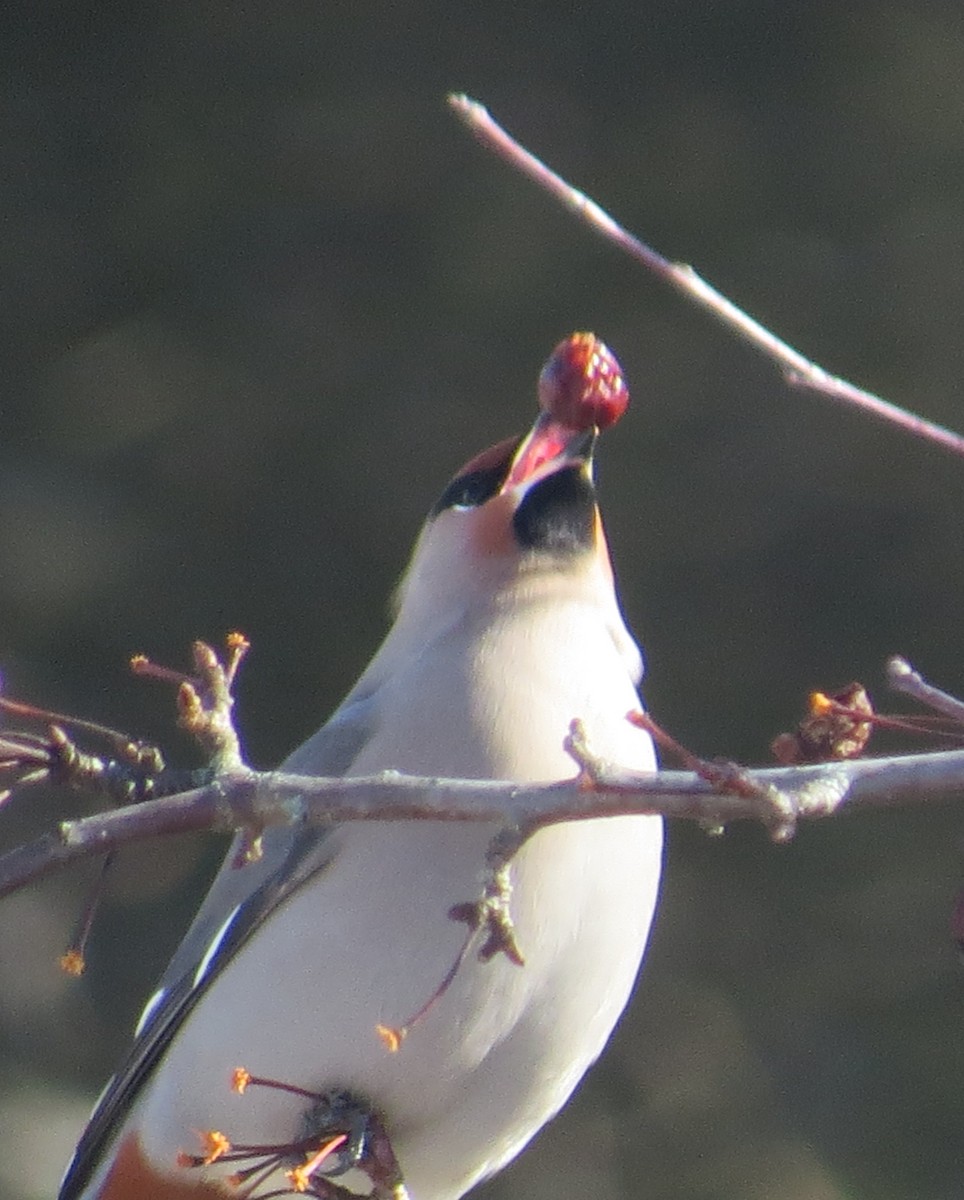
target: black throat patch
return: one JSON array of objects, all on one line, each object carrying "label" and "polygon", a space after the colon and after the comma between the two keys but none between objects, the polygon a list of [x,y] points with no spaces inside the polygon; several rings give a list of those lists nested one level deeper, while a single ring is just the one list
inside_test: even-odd
[{"label": "black throat patch", "polygon": [[594,545],[596,520],[596,500],[594,488],[582,466],[574,465],[561,468],[531,487],[513,517],[513,526],[516,538],[523,548],[564,554],[587,551]]}]

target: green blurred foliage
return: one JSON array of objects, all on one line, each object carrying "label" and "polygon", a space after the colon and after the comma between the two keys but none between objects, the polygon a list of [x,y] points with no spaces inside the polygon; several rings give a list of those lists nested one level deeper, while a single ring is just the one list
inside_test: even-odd
[{"label": "green blurred foliage", "polygon": [[[605,442],[598,469],[624,606],[648,653],[647,702],[694,750],[758,762],[812,687],[878,681],[885,656],[899,650],[950,690],[964,691],[957,627],[964,588],[964,470],[950,456],[816,398],[790,393],[773,370],[478,149],[445,111],[444,92],[466,89],[559,169],[671,257],[685,260],[824,365],[952,427],[963,428],[964,11],[953,0],[793,4],[764,0],[453,5],[170,2],[164,5],[10,4],[0,15],[0,664],[8,692],[172,743],[168,695],[124,674],[131,651],[180,663],[190,639],[241,627],[254,641],[238,707],[252,761],[270,765],[320,723],[368,659],[385,625],[386,601],[423,514],[452,471],[473,452],[529,423],[540,361],[570,329],[593,328],[618,352],[635,392],[634,412]],[[564,1116],[484,1195],[493,1200],[591,1194],[595,1200],[958,1200],[964,1191],[960,1113],[964,1099],[964,983],[946,927],[961,872],[960,818],[947,807],[829,822],[776,849],[755,829],[710,841],[689,828],[672,830],[661,918],[637,997],[606,1058]],[[89,871],[41,884],[0,906],[0,1200],[49,1197],[74,1134],[197,899],[219,848],[175,841],[124,856],[79,984],[56,973]],[[26,796],[4,810],[3,842],[13,844],[82,801]]]}]

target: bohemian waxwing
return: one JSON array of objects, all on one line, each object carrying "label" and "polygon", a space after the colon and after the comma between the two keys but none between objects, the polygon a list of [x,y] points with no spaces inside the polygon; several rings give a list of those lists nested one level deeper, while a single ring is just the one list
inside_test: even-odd
[{"label": "bohemian waxwing", "polygon": [[[535,834],[512,861],[510,911],[523,966],[501,952],[482,962],[476,940],[460,960],[467,933],[449,911],[478,897],[493,827],[469,822],[346,823],[326,831],[271,828],[260,861],[238,869],[232,851],[141,1019],[129,1059],[102,1094],[65,1177],[59,1200],[177,1200],[307,1194],[335,1198],[369,1187],[370,1161],[396,1159],[413,1200],[452,1200],[511,1160],[559,1109],[603,1048],[634,984],[656,903],[663,833],[658,817],[627,816],[554,825]],[[625,719],[637,705],[641,659],[620,615],[591,476],[591,455],[598,428],[616,420],[628,400],[617,363],[593,335],[579,334],[560,344],[540,377],[541,413],[530,434],[479,454],[453,479],[431,511],[399,593],[396,619],[379,651],[332,718],[282,764],[287,772],[359,776],[387,769],[452,777],[552,781],[574,774],[562,743],[574,716],[584,720],[592,748],[604,758],[645,771],[655,766],[651,738]],[[335,1145],[326,1160],[294,1176],[330,1135]],[[384,1030],[407,1025],[407,1036],[391,1051]],[[232,1071],[243,1066],[255,1079],[232,1092]],[[405,1195],[399,1180],[376,1185],[377,1196]],[[368,1154],[368,1175],[351,1164]]]}]

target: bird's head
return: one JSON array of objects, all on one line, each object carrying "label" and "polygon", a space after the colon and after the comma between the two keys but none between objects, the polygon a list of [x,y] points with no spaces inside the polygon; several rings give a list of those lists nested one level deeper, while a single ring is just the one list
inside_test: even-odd
[{"label": "bird's head", "polygon": [[607,347],[591,333],[576,333],[557,345],[539,376],[539,414],[528,435],[503,441],[471,459],[452,479],[432,509],[397,597],[402,617],[406,607],[424,611],[456,595],[486,599],[520,587],[534,588],[540,578],[600,574],[611,585],[611,572],[592,476],[592,458],[599,431],[616,422],[628,406],[628,393],[619,365]]}]

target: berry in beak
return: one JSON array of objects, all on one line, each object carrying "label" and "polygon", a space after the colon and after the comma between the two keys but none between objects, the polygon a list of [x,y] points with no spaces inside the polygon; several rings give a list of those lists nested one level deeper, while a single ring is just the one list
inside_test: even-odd
[{"label": "berry in beak", "polygon": [[538,395],[541,412],[534,426],[518,447],[501,490],[505,492],[532,480],[548,462],[558,466],[560,458],[585,463],[590,460],[598,432],[616,423],[628,408],[629,393],[617,360],[605,344],[591,333],[574,333],[557,345],[541,371],[538,384]]}]

